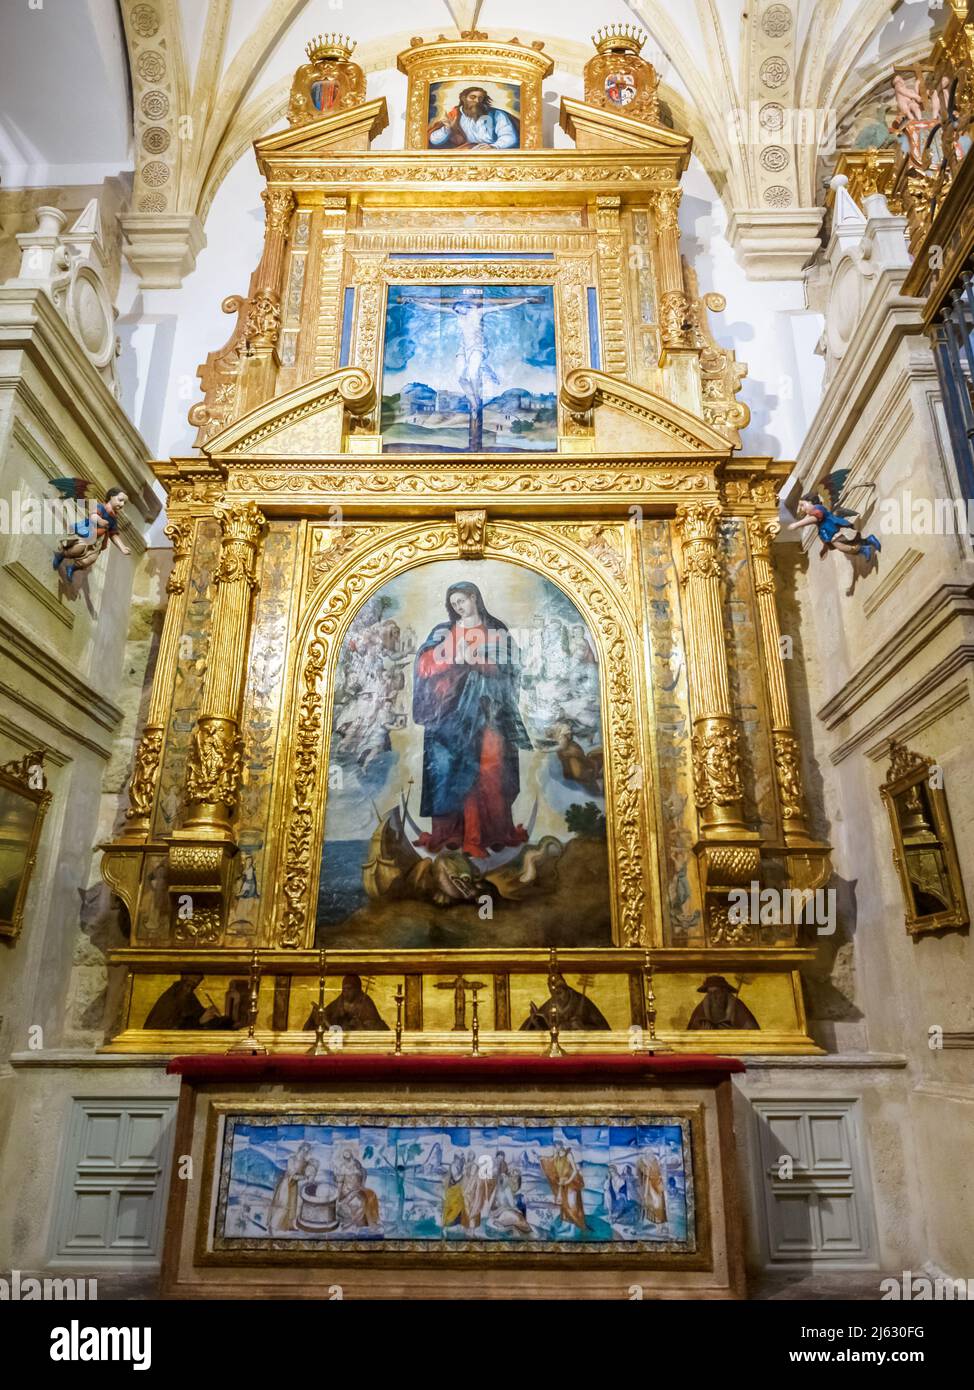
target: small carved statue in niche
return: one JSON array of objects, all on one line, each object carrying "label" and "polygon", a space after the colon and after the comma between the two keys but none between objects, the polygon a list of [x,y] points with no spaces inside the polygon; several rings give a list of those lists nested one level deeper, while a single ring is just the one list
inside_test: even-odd
[{"label": "small carved statue in niche", "polygon": [[706,997],[694,1008],[686,1029],[695,1031],[716,1030],[759,1030],[760,1025],[753,1014],[738,998],[738,989],[727,981],[723,976],[711,975],[706,978],[697,990]]}]

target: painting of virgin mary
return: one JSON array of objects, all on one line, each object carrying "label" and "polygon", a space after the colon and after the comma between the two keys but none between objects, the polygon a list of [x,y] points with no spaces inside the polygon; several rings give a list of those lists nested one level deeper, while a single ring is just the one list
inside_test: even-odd
[{"label": "painting of virgin mary", "polygon": [[542,575],[507,560],[484,558],[466,565],[451,558],[422,563],[389,580],[365,601],[347,629],[335,669],[328,782],[318,899],[318,941],[323,945],[388,948],[603,944],[613,940],[603,762],[600,667],[594,637],[571,598]]},{"label": "painting of virgin mary", "polygon": [[432,831],[423,832],[415,844],[427,850],[459,849],[476,859],[486,859],[490,853],[527,842],[527,832],[512,820],[512,807],[520,792],[519,750],[533,748],[518,707],[519,656],[506,624],[487,611],[478,586],[470,582],[452,583],[446,591],[446,619],[435,626],[417,651],[413,691],[413,719],[424,731],[420,814],[432,820]]}]

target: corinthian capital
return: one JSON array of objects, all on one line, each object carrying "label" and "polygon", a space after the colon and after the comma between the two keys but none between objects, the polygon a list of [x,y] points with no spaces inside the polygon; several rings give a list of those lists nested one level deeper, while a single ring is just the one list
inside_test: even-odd
[{"label": "corinthian capital", "polygon": [[717,502],[692,502],[678,506],[676,513],[676,524],[678,533],[684,544],[694,541],[703,541],[716,542],[722,510]]},{"label": "corinthian capital", "polygon": [[282,233],[287,231],[296,203],[293,192],[289,189],[264,189],[261,194],[266,213],[266,231]]},{"label": "corinthian capital", "polygon": [[650,205],[653,211],[657,229],[661,231],[673,231],[677,229],[678,223],[678,212],[681,196],[681,189],[677,187],[652,189],[649,193]]}]

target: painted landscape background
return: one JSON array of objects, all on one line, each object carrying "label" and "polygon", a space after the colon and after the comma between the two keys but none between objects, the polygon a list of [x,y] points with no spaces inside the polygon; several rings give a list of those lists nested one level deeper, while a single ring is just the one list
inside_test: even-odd
[{"label": "painted landscape background", "polygon": [[500,1242],[532,1249],[612,1243],[676,1250],[694,1248],[693,1187],[687,1121],[663,1119],[643,1122],[614,1118],[578,1124],[523,1117],[486,1122],[444,1123],[434,1119],[391,1117],[359,1123],[333,1122],[329,1117],[227,1117],[216,1227],[218,1248],[260,1248],[265,1242]]},{"label": "painted landscape background", "polygon": [[554,307],[552,286],[392,286],[388,290],[382,386],[381,427],[385,452],[468,451],[549,451],[557,448],[557,420]]}]

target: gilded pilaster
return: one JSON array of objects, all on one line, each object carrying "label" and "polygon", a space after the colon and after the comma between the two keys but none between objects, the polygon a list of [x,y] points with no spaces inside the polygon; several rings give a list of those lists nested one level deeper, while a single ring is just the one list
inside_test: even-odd
[{"label": "gilded pilaster", "polygon": [[656,232],[659,297],[660,366],[666,370],[669,393],[687,408],[703,415],[700,357],[702,346],[698,305],[687,291],[679,245],[678,215],[681,193],[678,185],[650,189],[649,200]]},{"label": "gilded pilaster", "polygon": [[809,833],[805,812],[805,801],[801,773],[800,749],[793,729],[781,645],[781,631],[775,596],[775,583],[770,551],[773,540],[780,528],[777,520],[753,515],[748,520],[748,525],[770,710],[776,774],[785,841],[807,840]]},{"label": "gilded pilaster", "polygon": [[344,256],[349,200],[341,195],[325,198],[319,215],[320,221],[317,298],[311,317],[314,324],[313,355],[312,369],[307,375],[318,375],[333,369],[339,364]]},{"label": "gilded pilaster", "polygon": [[616,195],[599,195],[596,199],[596,216],[602,339],[605,363],[604,370],[609,376],[627,377],[628,359],[624,294],[622,234],[620,218],[621,198]]},{"label": "gilded pilaster", "polygon": [[168,598],[158,652],[148,715],[136,753],[129,789],[130,805],[126,812],[125,838],[145,841],[149,835],[165,729],[166,715],[175,677],[179,648],[181,609],[179,597],[185,593],[193,529],[189,521],[172,521],[165,527],[165,535],[172,541],[173,563],[166,587]]},{"label": "gilded pilaster", "polygon": [[213,508],[222,528],[221,558],[213,580],[216,588],[211,620],[211,640],[200,715],[194,730],[187,765],[185,797],[187,811],[182,831],[203,832],[206,838],[229,841],[232,837],[230,820],[236,805],[242,760],[239,720],[245,677],[245,663],[253,600],[258,584],[256,569],[265,518],[253,502],[237,506],[219,505]]}]

